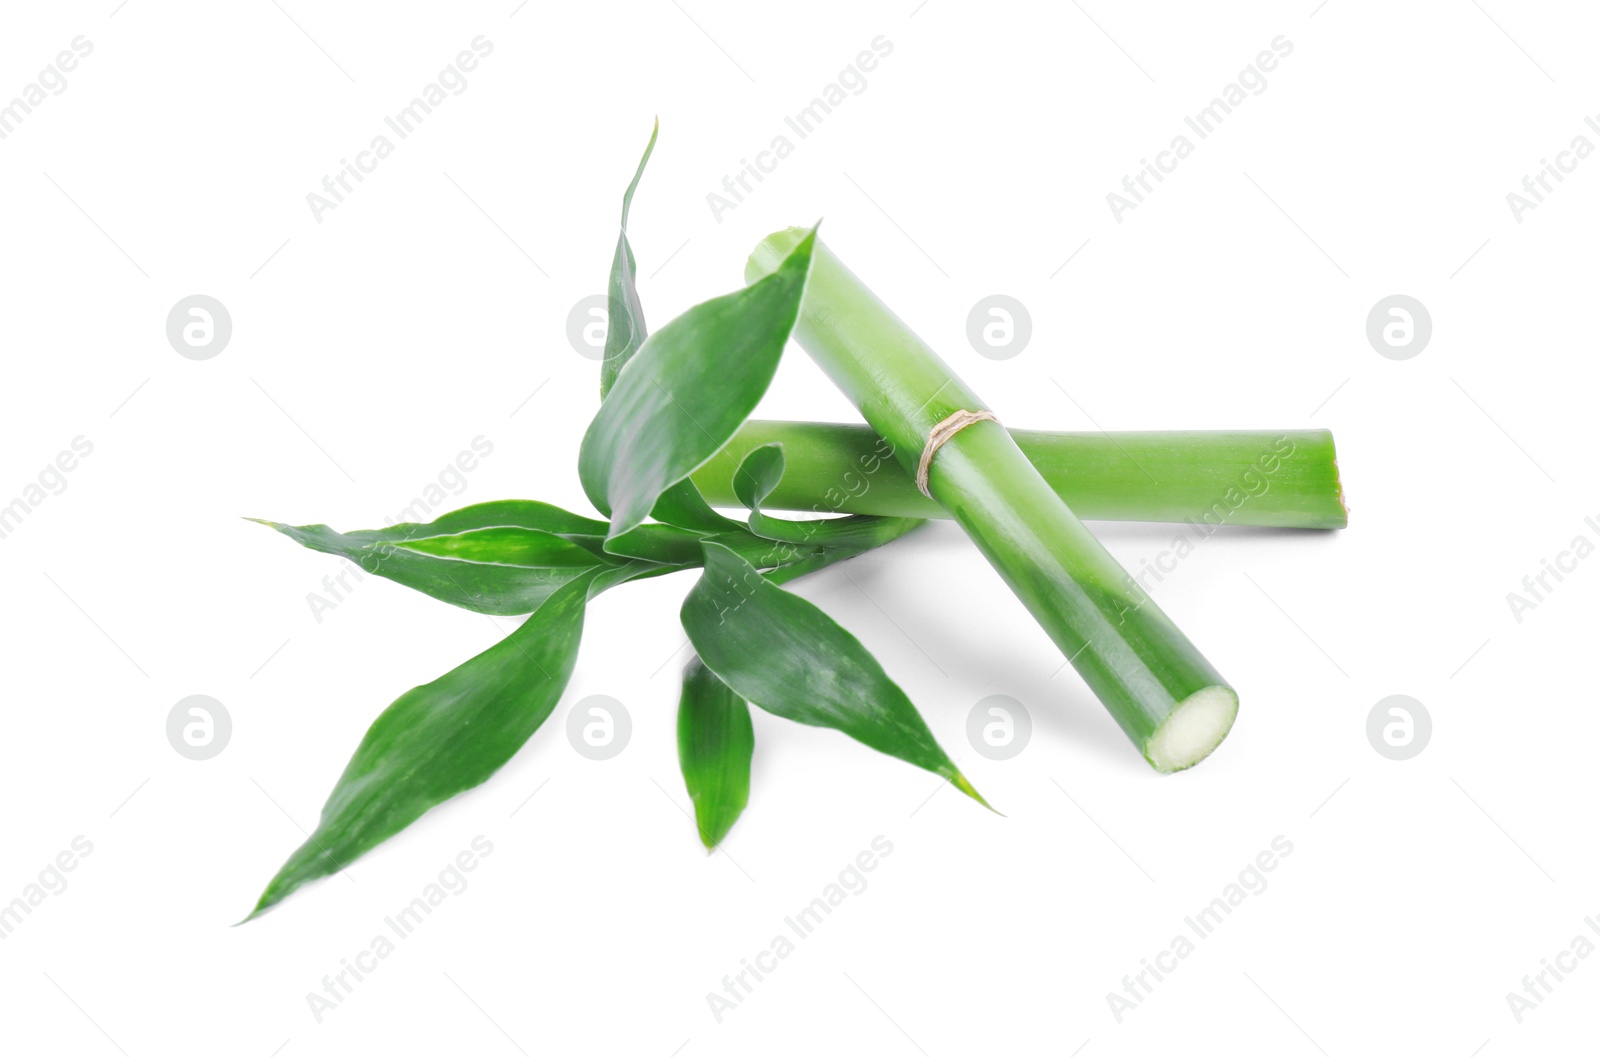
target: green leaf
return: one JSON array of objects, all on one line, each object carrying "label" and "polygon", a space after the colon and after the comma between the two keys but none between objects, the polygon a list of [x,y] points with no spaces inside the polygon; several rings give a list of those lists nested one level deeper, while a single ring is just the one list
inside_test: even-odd
[{"label": "green leaf", "polygon": [[772,442],[753,448],[736,469],[733,478],[733,487],[736,498],[753,512],[757,512],[762,502],[779,484],[786,468],[782,443]]},{"label": "green leaf", "polygon": [[697,532],[665,524],[643,524],[605,543],[609,557],[628,558],[660,565],[662,574],[702,566],[704,559],[702,544],[708,541],[726,546],[778,583],[836,563],[887,543],[923,523],[914,519],[872,518],[873,524],[854,526],[845,543],[829,546],[789,543],[756,535],[734,521],[731,530],[708,533]]},{"label": "green leaf", "polygon": [[647,332],[642,307],[635,285],[635,262],[627,236],[628,215],[633,197],[656,142],[660,126],[657,120],[635,174],[623,197],[621,228],[614,256],[608,291],[608,323],[601,370],[601,397],[605,398],[620,371],[641,345]]},{"label": "green leaf", "polygon": [[310,549],[343,557],[357,564],[365,573],[382,576],[447,602],[477,612],[504,616],[531,612],[560,587],[584,573],[617,564],[601,547],[607,525],[540,502],[501,501],[481,504],[450,513],[429,524],[400,524],[384,529],[339,533],[325,525],[292,526],[260,521]]},{"label": "green leaf", "polygon": [[705,542],[705,573],[687,596],[681,611],[682,624],[701,659],[732,691],[758,707],[800,723],[836,729],[877,750],[943,776],[968,795],[988,806],[940,747],[913,704],[859,641],[813,604],[776,586],[731,550],[716,543]]},{"label": "green leaf", "polygon": [[369,729],[324,806],[318,827],[271,880],[250,917],[259,915],[301,887],[341,869],[442,802],[485,781],[517,752],[554,709],[572,672],[582,631],[584,611],[595,573],[556,590],[519,628],[500,642],[436,680],[408,691],[384,711]]},{"label": "green leaf", "polygon": [[569,537],[604,535],[607,523],[576,514],[551,504],[532,500],[498,500],[468,506],[442,515],[433,522],[420,525],[403,523],[384,529],[352,533],[352,537],[390,539],[399,537],[463,532],[473,529],[507,525],[538,529]]},{"label": "green leaf", "polygon": [[585,492],[598,509],[610,516],[610,536],[619,535],[643,522],[664,492],[713,456],[751,413],[770,383],[799,310],[810,264],[814,232],[803,239],[773,273],[745,289],[696,305],[647,338],[616,381],[584,437],[578,465]]},{"label": "green leaf", "polygon": [[734,532],[746,532],[745,525],[719,514],[708,504],[692,481],[685,478],[664,491],[651,509],[651,517],[660,522],[701,533]]},{"label": "green leaf", "polygon": [[704,534],[670,525],[646,523],[606,542],[608,553],[614,556],[648,561],[680,567],[698,566],[703,561],[699,546]]},{"label": "green leaf", "polygon": [[594,554],[560,536],[541,530],[510,526],[504,526],[467,531],[460,533],[396,541],[395,546],[420,553],[464,562],[501,565],[522,568],[591,568],[596,564]]},{"label": "green leaf", "polygon": [[721,842],[745,808],[748,800],[754,739],[748,705],[696,657],[685,666],[677,722],[679,759],[686,786],[693,803],[700,839],[709,850]]},{"label": "green leaf", "polygon": [[[631,202],[656,142],[660,126],[657,122],[635,174],[623,197],[621,231],[609,279],[608,323],[606,347],[601,369],[601,396],[604,401],[621,370],[646,339],[648,331],[636,285],[635,263],[626,233]],[[663,491],[650,514],[658,521],[698,533],[723,532],[739,529],[738,523],[717,514],[704,500],[692,482],[685,480]],[[631,553],[626,548],[615,553]],[[698,562],[698,547],[694,561]]]},{"label": "green leaf", "polygon": [[762,512],[761,505],[779,484],[786,470],[782,444],[773,442],[753,448],[736,469],[732,481],[736,498],[749,509],[748,527],[751,532],[766,539],[807,547],[849,550],[854,554],[880,545],[921,524],[919,520],[863,515],[802,520],[775,519]]}]

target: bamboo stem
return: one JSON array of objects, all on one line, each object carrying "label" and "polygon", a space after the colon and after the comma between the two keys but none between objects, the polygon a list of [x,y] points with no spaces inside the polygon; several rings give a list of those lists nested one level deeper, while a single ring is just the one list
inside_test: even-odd
[{"label": "bamboo stem", "polygon": [[[1311,529],[1343,529],[1347,522],[1332,434],[1325,430],[1114,432],[1048,432],[1013,429],[1010,435],[1055,492],[1081,519],[1141,521]],[[916,489],[911,476],[895,461],[893,450],[869,426],[750,420],[715,458],[695,472],[693,480],[708,502],[725,507],[739,506],[732,484],[733,472],[753,448],[775,442],[783,444],[787,470],[765,503],[769,509],[947,519],[951,514]]]},{"label": "bamboo stem", "polygon": [[[931,496],[952,515],[1058,646],[1152,766],[1163,773],[1187,768],[1207,756],[1224,738],[1237,712],[1237,697],[1212,666],[1082,524],[998,423],[984,420],[957,433],[934,456],[930,481]],[[894,458],[907,473],[914,472],[931,429],[957,410],[986,411],[986,405],[825,246],[818,241],[795,338],[862,413],[868,424],[892,445]],[[774,268],[806,232],[794,229],[770,236],[755,249],[745,272],[749,282]]]}]

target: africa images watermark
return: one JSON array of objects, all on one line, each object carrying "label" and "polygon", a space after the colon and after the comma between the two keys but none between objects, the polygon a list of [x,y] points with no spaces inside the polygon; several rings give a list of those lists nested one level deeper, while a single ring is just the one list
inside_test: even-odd
[{"label": "africa images watermark", "polygon": [[[1224,120],[1251,95],[1260,96],[1268,88],[1267,74],[1275,70],[1279,62],[1294,51],[1294,43],[1281,34],[1272,39],[1269,50],[1263,50],[1238,75],[1236,80],[1224,86],[1220,95],[1193,115],[1184,115],[1183,122],[1202,142],[1220,127]],[[1153,192],[1152,179],[1159,185],[1195,150],[1195,142],[1184,132],[1173,137],[1167,149],[1157,153],[1154,161],[1141,157],[1137,173],[1123,177],[1122,192],[1107,193],[1106,200],[1117,223],[1123,222],[1124,214],[1136,208]]]},{"label": "africa images watermark", "polygon": [[[402,141],[409,137],[437,107],[441,106],[450,95],[462,95],[469,86],[467,74],[475,70],[480,61],[493,53],[494,43],[481,34],[471,40],[469,49],[464,49],[412,100],[393,115],[384,115],[384,125]],[[336,209],[354,189],[350,181],[359,184],[393,153],[396,144],[386,134],[380,133],[371,139],[367,149],[357,152],[354,162],[341,157],[339,170],[323,178],[321,193],[314,191],[305,196],[313,218],[320,225],[324,213]]]},{"label": "africa images watermark", "polygon": [[1268,848],[1262,850],[1238,874],[1236,880],[1225,885],[1220,894],[1197,912],[1184,918],[1185,931],[1177,933],[1170,941],[1167,949],[1159,951],[1150,958],[1142,958],[1138,972],[1124,975],[1122,979],[1122,993],[1108,992],[1105,999],[1116,1023],[1121,1024],[1128,1013],[1136,1009],[1154,992],[1155,988],[1197,949],[1197,943],[1210,938],[1224,921],[1251,896],[1259,896],[1269,887],[1266,876],[1294,851],[1294,845],[1282,834],[1272,837]]},{"label": "africa images watermark", "polygon": [[[1594,143],[1584,134],[1580,133],[1572,139],[1567,149],[1557,152],[1554,162],[1546,158],[1540,158],[1540,168],[1533,174],[1524,175],[1521,192],[1514,191],[1506,194],[1506,201],[1517,224],[1524,223],[1525,214],[1537,208],[1555,188],[1551,181],[1558,185],[1595,151]],[[1600,136],[1600,122],[1595,115],[1585,115],[1584,122],[1589,130]]]},{"label": "africa images watermark", "polygon": [[1156,554],[1153,559],[1141,559],[1138,573],[1128,573],[1128,579],[1148,593],[1153,593],[1151,578],[1158,584],[1177,570],[1179,562],[1194,552],[1199,545],[1208,539],[1250,500],[1264,495],[1271,489],[1272,477],[1298,450],[1292,437],[1281,435],[1273,439],[1271,447],[1262,450],[1252,464],[1212,502],[1195,516],[1184,517],[1185,532],[1173,537],[1169,546]]},{"label": "africa images watermark", "polygon": [[[463,449],[441,469],[435,479],[427,483],[416,498],[394,516],[384,519],[387,526],[423,522],[451,496],[458,497],[466,491],[469,483],[468,477],[494,450],[494,443],[481,434],[471,439],[470,450]],[[389,544],[376,544],[360,563],[344,558],[339,573],[325,575],[321,582],[322,591],[307,592],[306,601],[314,623],[321,624],[327,613],[337,608],[369,574],[374,572],[394,550]]]},{"label": "africa images watermark", "polygon": [[94,452],[94,444],[83,435],[77,435],[70,443],[70,450],[62,450],[40,470],[35,480],[26,484],[16,498],[0,506],[0,539],[9,538],[30,514],[52,496],[59,496],[67,489],[69,482],[67,476],[77,468],[81,460]]},{"label": "africa images watermark", "polygon": [[[875,70],[882,59],[893,53],[894,43],[881,33],[872,39],[869,50],[861,50],[852,62],[839,72],[836,80],[825,85],[811,102],[795,114],[784,116],[784,125],[801,140],[806,139],[836,109],[851,95],[859,96],[865,92],[869,84],[867,74]],[[745,158],[740,159],[740,168],[732,175],[724,175],[721,193],[712,190],[705,197],[714,219],[720,223],[725,212],[735,209],[753,190],[752,179],[758,184],[795,150],[795,144],[787,134],[781,132],[771,140],[767,149],[757,152],[753,162]]]},{"label": "africa images watermark", "polygon": [[[825,515],[839,514],[852,499],[859,499],[871,490],[874,475],[893,461],[895,448],[886,440],[876,437],[873,449],[858,454],[836,484],[826,487],[820,500],[811,506],[811,512],[821,516],[815,519],[783,522],[784,529],[792,538],[771,540],[771,549],[760,561],[761,568],[769,569],[800,561],[808,557],[821,557],[825,551],[815,538],[818,532],[825,532],[835,519]],[[727,576],[720,582],[738,596],[738,600],[719,609],[719,624],[725,623],[728,616],[744,605],[767,581],[760,572],[751,570],[738,577]]]},{"label": "africa images watermark", "polygon": [[0,940],[8,939],[26,918],[50,896],[63,894],[69,885],[65,875],[76,869],[83,858],[87,858],[94,850],[94,846],[83,834],[72,837],[68,847],[60,852],[38,872],[36,879],[26,884],[19,895],[0,907]]},{"label": "africa images watermark", "polygon": [[[1587,534],[1580,532],[1570,542],[1567,548],[1557,553],[1553,558],[1542,558],[1538,572],[1526,574],[1521,581],[1522,592],[1512,591],[1507,593],[1506,601],[1516,624],[1523,623],[1524,614],[1544,603],[1567,576],[1577,571],[1580,562],[1596,552],[1596,543]],[[1600,539],[1600,521],[1592,516],[1585,518],[1585,526]]]},{"label": "africa images watermark", "polygon": [[851,895],[858,896],[868,888],[867,875],[895,850],[893,843],[882,834],[873,837],[868,848],[858,853],[816,897],[795,913],[784,918],[785,931],[774,936],[765,949],[740,962],[740,970],[722,977],[722,993],[713,991],[706,994],[706,1002],[715,1022],[719,1024],[754,992],[755,986],[777,970],[782,962],[797,950],[796,940],[803,941],[811,937],[822,922]]},{"label": "africa images watermark", "polygon": [[423,921],[452,896],[459,896],[468,886],[466,874],[475,870],[495,850],[492,842],[482,834],[473,837],[468,848],[459,853],[408,904],[382,920],[386,930],[374,936],[366,948],[350,958],[341,959],[341,969],[322,978],[322,992],[308,991],[305,997],[310,1011],[316,1023],[321,1024],[326,1014],[338,1008],[354,991],[355,987],[380,967],[381,962],[391,956],[397,948],[397,942],[410,938]]},{"label": "africa images watermark", "polygon": [[[1522,976],[1523,994],[1508,992],[1505,997],[1509,1010],[1517,1024],[1521,1024],[1526,1014],[1537,1008],[1554,993],[1555,987],[1578,968],[1581,960],[1586,959],[1597,950],[1595,940],[1580,932],[1574,935],[1567,948],[1558,952],[1551,958],[1542,958],[1540,972]],[[1586,916],[1583,922],[1593,934],[1600,937],[1600,920],[1593,916]]]},{"label": "africa images watermark", "polygon": [[49,96],[61,96],[69,86],[67,74],[75,71],[80,61],[94,52],[94,43],[81,34],[72,39],[68,49],[63,49],[37,76],[35,80],[23,86],[17,95],[0,106],[0,142],[15,133],[26,117],[43,104]]},{"label": "africa images watermark", "polygon": [[419,497],[398,512],[394,518],[385,520],[388,525],[410,522],[421,522],[446,501],[446,495],[459,496],[466,490],[468,482],[465,475],[475,470],[481,458],[486,458],[494,452],[494,443],[481,434],[470,440],[471,451],[461,450],[453,460],[442,468],[435,481],[425,485]]}]

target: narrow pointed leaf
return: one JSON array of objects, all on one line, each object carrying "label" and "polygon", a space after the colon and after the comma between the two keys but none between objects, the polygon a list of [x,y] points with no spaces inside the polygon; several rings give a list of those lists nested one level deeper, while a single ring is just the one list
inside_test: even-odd
[{"label": "narrow pointed leaf", "polygon": [[943,776],[980,803],[985,803],[939,745],[911,701],[860,642],[813,604],[769,582],[754,567],[724,546],[705,543],[705,572],[685,600],[681,612],[682,624],[701,659],[732,691],[758,707],[796,722],[838,730],[877,750]]},{"label": "narrow pointed leaf", "polygon": [[[646,339],[648,332],[636,284],[636,266],[627,237],[627,225],[632,199],[655,145],[659,129],[657,122],[635,174],[623,197],[621,231],[609,279],[607,339],[601,369],[601,398],[606,398],[618,374]],[[692,482],[684,480],[663,491],[650,515],[662,523],[697,532],[724,532],[737,529],[738,523],[717,514],[703,498]],[[630,553],[627,548],[616,553]]]},{"label": "narrow pointed leaf", "polygon": [[467,506],[441,515],[432,522],[395,524],[382,529],[357,531],[346,534],[354,539],[387,541],[463,532],[482,528],[510,526],[538,529],[573,538],[605,534],[607,523],[573,513],[548,503],[531,500],[497,500]]},{"label": "narrow pointed leaf", "polygon": [[531,612],[560,587],[584,573],[616,564],[601,546],[607,525],[546,504],[529,501],[500,501],[457,510],[427,524],[400,524],[384,529],[339,533],[325,525],[292,526],[260,521],[312,550],[345,557],[365,573],[382,576],[444,601],[477,612],[506,616]]},{"label": "narrow pointed leaf", "polygon": [[521,568],[594,568],[596,555],[561,536],[541,530],[510,526],[501,526],[452,534],[397,541],[394,546],[417,553],[469,563],[492,564]]},{"label": "narrow pointed leaf", "polygon": [[754,738],[748,705],[695,656],[684,669],[677,724],[680,767],[693,804],[700,838],[708,850],[719,844],[741,814],[748,801]]},{"label": "narrow pointed leaf", "polygon": [[584,490],[596,507],[609,516],[612,537],[643,523],[662,494],[714,455],[730,438],[755,407],[771,381],[798,312],[808,273],[813,235],[806,237],[771,275],[742,290],[694,306],[646,339],[614,384],[583,439],[579,465]]},{"label": "narrow pointed leaf", "polygon": [[590,584],[590,577],[561,588],[515,631],[500,642],[436,680],[408,691],[384,711],[369,729],[324,806],[318,827],[272,879],[250,916],[257,916],[306,884],[340,870],[442,802],[483,782],[509,760],[550,714],[562,694],[574,666]]},{"label": "narrow pointed leaf", "polygon": [[655,145],[659,129],[657,121],[635,174],[623,197],[621,225],[608,288],[608,324],[601,369],[601,395],[604,399],[621,370],[643,342],[647,332],[641,303],[636,288],[634,257],[627,236],[628,215],[632,199]]}]

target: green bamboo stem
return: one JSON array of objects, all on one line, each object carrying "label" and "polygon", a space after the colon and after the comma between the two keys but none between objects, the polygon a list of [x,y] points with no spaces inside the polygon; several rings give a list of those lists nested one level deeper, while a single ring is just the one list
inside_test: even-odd
[{"label": "green bamboo stem", "polygon": [[[1010,436],[1059,497],[1083,520],[1186,522],[1199,526],[1230,525],[1309,529],[1343,529],[1347,521],[1332,434],[1325,430],[1120,432],[1046,432],[1013,429]],[[732,483],[734,472],[751,449],[776,441],[784,446],[786,474],[764,503],[769,509],[947,519],[951,514],[917,490],[912,477],[894,460],[892,450],[869,426],[752,420],[746,423],[727,446],[693,475],[694,483],[712,505],[738,507]]]},{"label": "green bamboo stem", "polygon": [[[1082,524],[998,423],[983,420],[955,434],[935,455],[930,474],[931,497],[949,512],[1039,622],[1156,771],[1164,773],[1190,767],[1210,753],[1227,734],[1237,711],[1237,696],[1218,673]],[[914,473],[931,429],[957,410],[982,411],[987,406],[825,246],[818,242],[795,338],[862,413],[868,424],[894,447],[893,455],[907,473]],[[794,228],[769,237],[754,250],[745,272],[749,282],[774,269],[806,232]]]}]

